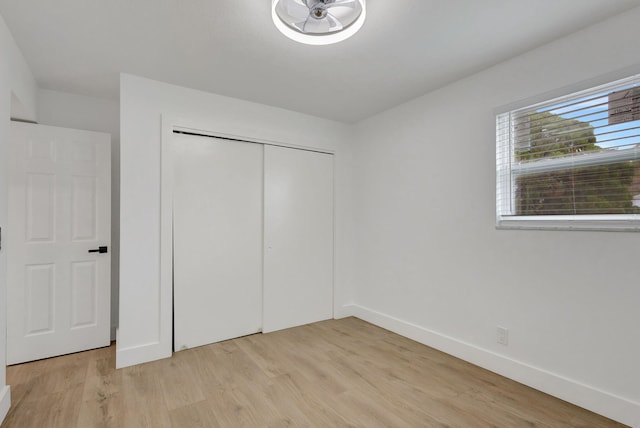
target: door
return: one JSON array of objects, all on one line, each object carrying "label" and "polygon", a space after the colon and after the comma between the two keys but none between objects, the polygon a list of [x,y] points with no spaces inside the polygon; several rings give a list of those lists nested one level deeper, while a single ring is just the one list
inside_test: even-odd
[{"label": "door", "polygon": [[106,346],[110,344],[110,253],[95,251],[100,247],[107,251],[110,244],[110,135],[39,125],[12,122],[8,168],[9,172],[8,216],[6,249],[8,258],[7,281],[7,363],[13,364]]},{"label": "door", "polygon": [[265,146],[264,203],[264,304],[263,331],[267,332],[333,318],[333,155],[273,146]]},{"label": "door", "polygon": [[261,145],[209,137],[175,134],[172,149],[174,183],[173,190],[174,290],[174,349],[181,350],[258,332],[262,329],[262,205],[263,149]]}]

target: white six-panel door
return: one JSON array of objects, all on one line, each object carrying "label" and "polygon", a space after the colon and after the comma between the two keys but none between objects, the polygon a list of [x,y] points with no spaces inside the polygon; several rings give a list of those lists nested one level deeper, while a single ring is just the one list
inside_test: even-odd
[{"label": "white six-panel door", "polygon": [[263,331],[268,332],[333,318],[333,155],[276,146],[265,146],[264,205],[264,300]]},{"label": "white six-panel door", "polygon": [[200,136],[174,135],[172,148],[173,172],[174,335],[174,349],[180,350],[259,332],[262,325],[262,203],[263,151],[262,145]]},{"label": "white six-panel door", "polygon": [[88,252],[110,244],[110,136],[106,134],[14,122],[11,126],[9,174],[8,224],[5,232],[8,263],[7,294],[7,363],[13,364],[105,346],[110,344],[110,253]]}]

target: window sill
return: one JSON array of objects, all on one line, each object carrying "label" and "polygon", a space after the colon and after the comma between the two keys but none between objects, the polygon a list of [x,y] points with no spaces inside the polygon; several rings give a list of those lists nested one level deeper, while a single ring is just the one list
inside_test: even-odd
[{"label": "window sill", "polygon": [[582,215],[580,216],[498,216],[496,225],[496,229],[552,230],[600,231],[627,231],[640,232],[640,215],[610,215],[604,216],[594,215],[592,216]]}]

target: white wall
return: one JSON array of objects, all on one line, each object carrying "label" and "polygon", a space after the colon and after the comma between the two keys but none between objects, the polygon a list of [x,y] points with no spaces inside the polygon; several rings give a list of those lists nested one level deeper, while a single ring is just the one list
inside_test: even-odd
[{"label": "white wall", "polygon": [[31,121],[36,121],[37,115],[36,109],[37,85],[34,77],[25,59],[20,50],[13,40],[8,29],[3,22],[4,31],[7,36],[7,42],[6,47],[8,55],[7,62],[11,86],[11,100],[10,115],[12,119]]},{"label": "white wall", "polygon": [[37,110],[39,123],[47,125],[86,130],[111,133],[112,175],[111,216],[112,220],[111,231],[111,313],[112,339],[115,339],[115,330],[117,326],[118,314],[119,245],[119,211],[120,191],[119,174],[120,146],[119,142],[120,128],[119,102],[115,100],[101,99],[41,89],[37,93]]},{"label": "white wall", "polygon": [[[349,307],[351,313],[615,419],[640,427],[640,309],[640,234],[615,232],[520,231],[495,229],[495,108],[554,90],[629,67],[640,70],[640,8],[545,46],[357,124],[354,179],[355,257],[356,305]],[[496,326],[509,328],[510,340],[508,347],[496,344]]]},{"label": "white wall", "polygon": [[[7,210],[7,146],[10,116],[14,115],[24,120],[35,120],[35,97],[36,85],[30,70],[14,41],[2,17],[0,15],[0,227],[6,230]],[[10,405],[10,389],[6,384],[6,248],[0,249],[0,424],[5,417]]]},{"label": "white wall", "polygon": [[117,366],[120,367],[169,356],[171,351],[171,289],[160,288],[160,165],[162,116],[174,118],[182,125],[243,137],[332,150],[336,152],[336,300],[338,308],[351,301],[350,288],[348,240],[350,227],[348,214],[350,210],[349,178],[350,154],[346,143],[351,133],[347,125],[281,109],[188,89],[129,75],[121,75],[120,101],[121,129],[120,314],[117,347]]}]

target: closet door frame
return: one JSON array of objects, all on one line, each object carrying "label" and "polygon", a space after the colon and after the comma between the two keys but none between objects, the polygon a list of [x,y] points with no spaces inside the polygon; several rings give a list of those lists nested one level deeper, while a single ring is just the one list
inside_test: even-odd
[{"label": "closet door frame", "polygon": [[[161,146],[161,165],[160,212],[160,300],[159,304],[160,314],[158,338],[162,350],[157,359],[172,356],[173,330],[173,236],[172,228],[173,218],[173,159],[171,147],[173,136],[177,133],[189,134],[212,137],[241,142],[275,146],[333,155],[335,156],[334,150],[325,149],[273,141],[250,136],[224,133],[213,130],[211,126],[202,124],[196,121],[170,115],[162,115],[161,122],[162,129]],[[335,185],[336,181],[334,176],[333,185],[333,222],[334,226],[333,249],[333,263],[332,292],[333,300],[332,311],[335,317],[335,295],[336,271],[335,267],[336,241],[335,236],[336,214],[336,192]],[[334,172],[335,170],[335,157],[334,158]]]}]

